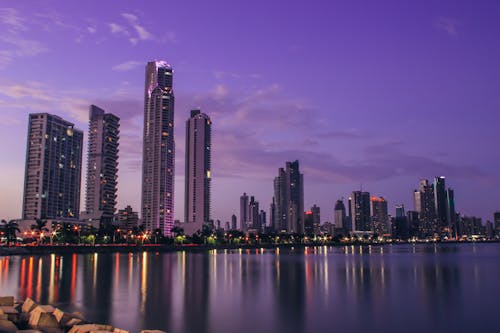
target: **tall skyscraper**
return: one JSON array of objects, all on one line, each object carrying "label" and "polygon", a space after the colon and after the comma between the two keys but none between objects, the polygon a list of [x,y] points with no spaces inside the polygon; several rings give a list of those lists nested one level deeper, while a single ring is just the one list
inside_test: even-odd
[{"label": "tall skyscraper", "polygon": [[432,186],[427,179],[422,179],[419,183],[419,189],[414,191],[414,195],[415,209],[419,214],[419,237],[422,238],[428,237],[433,235],[436,230],[435,223],[436,217],[436,213],[434,197],[434,190]]},{"label": "tall skyscraper", "polygon": [[494,225],[495,233],[496,236],[500,236],[500,211],[495,211],[493,217],[493,221]]},{"label": "tall skyscraper", "polygon": [[231,227],[230,225],[231,230],[236,230],[237,228],[237,219],[236,215],[233,214],[231,217]]},{"label": "tall skyscraper", "polygon": [[210,118],[199,110],[192,110],[189,118],[186,123],[186,138],[185,179],[185,216],[184,220],[186,233],[191,234],[202,229],[203,223],[207,223],[210,219],[211,189],[210,185],[211,181],[211,122]]},{"label": "tall skyscraper", "polygon": [[147,230],[152,231],[159,228],[164,235],[171,236],[171,230],[174,226],[174,171],[175,153],[174,130],[174,104],[173,81],[173,71],[170,65],[162,61],[154,61],[148,63],[146,67],[145,84],[143,151],[142,188],[142,203],[141,208],[143,224]]},{"label": "tall skyscraper", "polygon": [[118,167],[119,127],[119,117],[109,113],[92,104],[89,111],[89,130],[86,185],[85,218],[100,222],[100,227],[107,227],[111,225],[115,213],[116,207]]},{"label": "tall skyscraper", "polygon": [[304,234],[304,209],[303,176],[300,172],[299,167],[299,161],[286,162],[286,169],[279,168],[278,175],[274,180],[275,221],[279,227],[279,231],[286,231],[292,233]]},{"label": "tall skyscraper", "polygon": [[445,177],[435,177],[433,182],[434,202],[435,207],[436,211],[436,218],[437,228],[440,232],[444,229],[448,228],[447,210],[447,197],[445,185]]},{"label": "tall skyscraper", "polygon": [[74,124],[67,121],[57,116],[45,113],[37,113],[29,115],[24,191],[22,219],[75,219],[79,218],[83,132],[74,128]]},{"label": "tall skyscraper", "polygon": [[383,197],[371,196],[370,201],[370,207],[372,222],[372,230],[380,236],[390,233],[389,226],[388,208],[387,201]]},{"label": "tall skyscraper", "polygon": [[249,204],[249,199],[246,193],[242,193],[244,194],[240,197],[240,230],[245,231],[247,230],[247,224],[249,216],[248,210]]},{"label": "tall skyscraper", "polygon": [[311,208],[313,223],[313,232],[315,235],[319,235],[320,231],[321,218],[320,215],[320,207],[315,204],[311,207]]},{"label": "tall skyscraper", "polygon": [[350,231],[350,227],[347,218],[346,213],[346,209],[343,200],[337,200],[335,205],[334,208],[334,219],[335,229],[339,230],[342,234],[347,233]]},{"label": "tall skyscraper", "polygon": [[254,196],[250,196],[250,201],[248,207],[248,213],[247,230],[249,229],[260,230],[259,202],[255,200]]},{"label": "tall skyscraper", "polygon": [[370,205],[370,192],[353,191],[351,196],[352,200],[351,208],[352,228],[353,231],[371,231]]}]

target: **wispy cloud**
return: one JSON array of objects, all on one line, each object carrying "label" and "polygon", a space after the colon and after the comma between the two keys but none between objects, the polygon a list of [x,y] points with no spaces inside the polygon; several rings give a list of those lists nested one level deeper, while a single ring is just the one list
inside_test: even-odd
[{"label": "wispy cloud", "polygon": [[458,28],[460,25],[459,21],[455,19],[447,17],[439,17],[436,21],[434,27],[438,30],[444,32],[450,36],[455,38],[458,37],[459,33]]},{"label": "wispy cloud", "polygon": [[144,62],[136,61],[127,61],[116,65],[112,67],[112,70],[117,71],[128,71],[136,68],[142,65],[144,65]]},{"label": "wispy cloud", "polygon": [[11,8],[0,8],[0,22],[5,25],[10,32],[22,31],[27,30],[27,28],[25,24],[25,19],[19,15],[19,14],[15,9]]}]

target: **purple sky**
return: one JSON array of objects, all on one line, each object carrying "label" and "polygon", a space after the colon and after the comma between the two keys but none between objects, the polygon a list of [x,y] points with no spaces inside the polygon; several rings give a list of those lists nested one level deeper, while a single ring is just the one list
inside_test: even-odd
[{"label": "purple sky", "polygon": [[494,210],[500,210],[500,155],[498,147],[500,120],[500,3],[496,1],[254,1],[80,1],[46,1],[40,2],[2,0],[0,4],[0,218],[18,218],[21,213],[28,113],[47,112],[59,115],[87,131],[88,104],[95,104],[122,117],[118,207],[128,204],[140,211],[144,69],[146,62],[154,59],[165,60],[174,66],[176,161],[176,218],[183,217],[184,129],[191,107],[199,107],[213,119],[213,218],[227,221],[232,213],[239,215],[239,197],[244,191],[255,196],[267,212],[272,196],[272,180],[285,161],[298,159],[305,179],[305,208],[318,204],[322,210],[322,220],[332,220],[334,201],[360,187],[388,199],[391,213],[395,204],[402,203],[412,210],[412,193],[419,179],[444,175],[455,190],[457,211],[490,219]]}]

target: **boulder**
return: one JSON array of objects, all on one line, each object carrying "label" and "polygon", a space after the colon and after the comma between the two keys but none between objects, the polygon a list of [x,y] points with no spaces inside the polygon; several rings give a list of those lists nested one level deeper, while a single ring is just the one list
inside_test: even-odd
[{"label": "boulder", "polygon": [[17,328],[15,324],[14,326],[14,323],[8,320],[0,320],[0,333],[15,333],[17,332]]},{"label": "boulder", "polygon": [[105,333],[113,332],[113,328],[112,327],[108,325],[90,324],[85,324],[83,325],[76,325],[71,328],[68,332],[69,333],[100,333],[107,332]]},{"label": "boulder", "polygon": [[159,330],[142,330],[141,333],[167,333],[167,332]]},{"label": "boulder", "polygon": [[129,331],[120,329],[119,328],[115,328],[113,331],[113,333],[130,333]]},{"label": "boulder", "polygon": [[12,296],[2,296],[4,297],[0,297],[0,306],[14,306],[14,297]]},{"label": "boulder", "polygon": [[38,306],[31,311],[29,319],[28,324],[31,328],[58,328],[59,325],[53,313],[55,309],[51,306]]},{"label": "boulder", "polygon": [[31,298],[27,298],[23,304],[21,309],[23,313],[28,313],[32,311],[37,305]]},{"label": "boulder", "polygon": [[19,314],[17,310],[12,306],[0,306],[0,310],[2,311],[2,314],[7,315],[8,320],[15,322],[17,322],[19,318]]},{"label": "boulder", "polygon": [[15,333],[43,333],[42,331],[34,329],[29,329],[25,330],[19,330]]}]

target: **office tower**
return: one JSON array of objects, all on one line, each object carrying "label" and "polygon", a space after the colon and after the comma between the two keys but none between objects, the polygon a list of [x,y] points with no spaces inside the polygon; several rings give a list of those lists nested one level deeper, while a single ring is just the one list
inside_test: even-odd
[{"label": "office tower", "polygon": [[247,224],[249,215],[248,210],[248,205],[249,199],[246,193],[242,193],[244,194],[240,197],[240,230],[245,232],[247,229]]},{"label": "office tower", "polygon": [[312,236],[314,232],[313,227],[313,212],[311,211],[308,211],[304,212],[304,231],[305,235],[310,236]]},{"label": "office tower", "polygon": [[300,172],[299,167],[299,163],[297,160],[293,162],[286,162],[286,169],[279,168],[278,175],[274,180],[274,201],[276,206],[275,213],[275,220],[279,227],[279,231],[284,231],[292,233],[304,233],[304,222],[303,224],[304,212],[303,175]]},{"label": "office tower", "polygon": [[438,232],[442,232],[444,229],[448,228],[447,211],[447,198],[445,186],[445,177],[435,177],[433,182],[434,198],[434,202],[436,213],[436,225]]},{"label": "office tower", "polygon": [[231,230],[236,230],[237,228],[237,219],[236,215],[233,214],[231,217]]},{"label": "office tower", "polygon": [[420,219],[419,228],[419,238],[425,238],[433,235],[436,230],[435,225],[436,214],[435,211],[434,190],[432,185],[430,185],[428,179],[422,179],[419,183],[419,189],[414,191],[415,205],[415,210],[419,212],[419,221]]},{"label": "office tower", "polygon": [[29,114],[29,119],[25,173],[25,177],[22,215],[24,219],[79,219],[81,174],[83,138],[83,132],[74,128],[73,124],[57,116],[45,113]]},{"label": "office tower", "polygon": [[494,225],[495,233],[496,236],[500,236],[500,211],[495,211],[497,212],[494,212],[493,220]]},{"label": "office tower", "polygon": [[334,221],[335,229],[339,230],[341,234],[342,233],[347,233],[351,230],[350,229],[348,221],[346,214],[346,209],[344,204],[342,200],[337,200],[335,205],[334,208]]},{"label": "office tower", "polygon": [[352,220],[352,231],[371,231],[370,205],[370,192],[354,191],[352,194],[351,216]]},{"label": "office tower", "polygon": [[313,226],[313,232],[315,235],[319,235],[320,233],[320,221],[321,223],[320,214],[320,207],[319,207],[315,204],[311,207],[310,211],[312,212]]},{"label": "office tower", "polygon": [[450,188],[449,187],[446,191],[446,202],[447,220],[447,224],[449,228],[450,235],[453,237],[458,238],[458,230],[456,218],[454,191]]},{"label": "office tower", "polygon": [[260,210],[259,217],[259,230],[260,232],[264,232],[266,228],[267,222],[267,218],[266,213],[264,210]]},{"label": "office tower", "polygon": [[371,196],[370,199],[370,208],[372,223],[372,229],[377,235],[381,236],[385,234],[390,233],[390,231],[388,227],[389,223],[388,210],[387,201],[383,197]]},{"label": "office tower", "polygon": [[273,197],[270,205],[269,218],[270,219],[269,228],[271,231],[275,231],[278,230],[276,223],[276,211],[275,198]]},{"label": "office tower", "polygon": [[162,61],[154,61],[148,63],[146,67],[145,83],[143,152],[142,189],[142,219],[146,230],[153,231],[160,228],[165,236],[172,236],[171,230],[174,226],[174,171],[175,153],[174,130],[174,105],[173,82],[173,71],[171,66]]},{"label": "office tower", "polygon": [[248,205],[248,213],[247,230],[249,229],[260,230],[259,217],[259,202],[255,200],[254,196],[250,196],[250,201]]},{"label": "office tower", "polygon": [[284,168],[278,168],[278,176],[274,180],[274,194],[273,199],[274,207],[274,211],[275,231],[282,232],[286,232],[288,229],[288,215],[287,206],[289,202],[289,191],[287,190],[286,175]]},{"label": "office tower", "polygon": [[202,229],[203,223],[207,223],[210,219],[211,189],[211,122],[210,118],[199,110],[191,110],[190,118],[186,121],[185,172],[185,216],[184,221],[187,234],[191,234]]},{"label": "office tower", "polygon": [[[351,215],[352,209],[352,199],[350,196],[348,199],[348,206],[347,215],[349,222],[349,224],[352,219]],[[348,228],[352,230],[352,225]]]},{"label": "office tower", "polygon": [[407,217],[409,232],[409,236],[412,237],[419,237],[419,213],[416,211],[408,211],[407,213]]},{"label": "office tower", "polygon": [[396,217],[404,217],[405,215],[405,211],[404,204],[399,204],[395,206]]},{"label": "office tower", "polygon": [[85,220],[98,221],[102,229],[111,226],[115,213],[116,207],[118,168],[119,126],[119,122],[120,118],[110,113],[106,113],[103,109],[91,104],[89,111],[89,127],[88,148],[86,185],[85,216]]},{"label": "office tower", "polygon": [[125,231],[132,231],[134,227],[137,227],[139,223],[139,219],[138,212],[133,211],[132,207],[128,204],[125,208],[118,211],[117,218],[118,226]]}]

